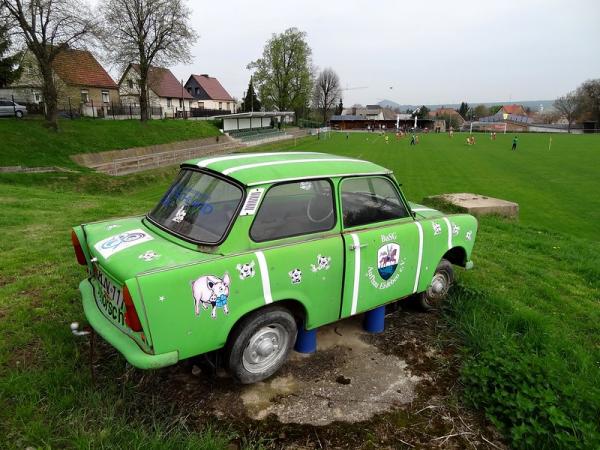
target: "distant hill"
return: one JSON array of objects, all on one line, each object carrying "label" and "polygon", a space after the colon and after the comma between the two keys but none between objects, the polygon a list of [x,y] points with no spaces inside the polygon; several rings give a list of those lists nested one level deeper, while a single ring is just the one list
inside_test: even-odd
[{"label": "distant hill", "polygon": [[[536,100],[534,101],[509,101],[487,102],[468,102],[470,106],[475,106],[481,104],[488,106],[512,104],[519,104],[531,108],[532,111],[539,111],[540,105],[542,105],[545,112],[553,109],[553,104],[554,100]],[[400,104],[391,100],[386,99],[379,102],[378,104],[383,107],[393,108],[399,108],[401,112],[405,112],[408,109],[412,111],[422,105]],[[458,109],[461,104],[428,104],[427,107],[432,110],[443,107]]]}]

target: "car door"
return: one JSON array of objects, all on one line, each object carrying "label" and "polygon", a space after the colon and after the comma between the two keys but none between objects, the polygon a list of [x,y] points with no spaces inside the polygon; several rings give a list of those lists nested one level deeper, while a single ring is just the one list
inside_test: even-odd
[{"label": "car door", "polygon": [[4,100],[0,100],[0,116],[8,116],[13,114],[12,108],[12,104],[8,101]]},{"label": "car door", "polygon": [[306,312],[306,328],[311,329],[338,320],[344,268],[344,252],[339,223],[336,213],[333,185],[330,180],[317,179],[281,183],[270,187],[265,193],[250,229],[250,234],[257,261],[256,272],[262,283],[266,303],[288,300],[296,300],[302,303]]},{"label": "car door", "polygon": [[345,273],[341,317],[346,317],[369,310],[410,294],[414,291],[418,262],[420,231],[409,211],[394,181],[384,176],[349,177],[341,181],[339,189],[341,206],[345,259]]}]

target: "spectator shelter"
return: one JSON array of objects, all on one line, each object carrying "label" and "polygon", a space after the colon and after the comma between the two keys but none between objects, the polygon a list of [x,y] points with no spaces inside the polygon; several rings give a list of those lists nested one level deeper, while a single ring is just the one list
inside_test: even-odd
[{"label": "spectator shelter", "polygon": [[274,111],[270,112],[248,112],[215,116],[214,119],[223,119],[223,132],[233,132],[265,129],[270,128],[280,128],[280,124],[290,122],[294,116],[294,112],[287,112]]},{"label": "spectator shelter", "polygon": [[[414,127],[414,118],[406,114],[399,114],[400,117],[385,119],[370,119],[364,116],[356,115],[333,115],[330,120],[330,125],[333,129],[342,130],[367,130],[382,131],[386,130],[395,132],[397,123],[400,130],[408,131]],[[436,126],[436,120],[431,117],[426,119],[418,119],[417,124],[417,128],[422,129],[434,130]]]}]

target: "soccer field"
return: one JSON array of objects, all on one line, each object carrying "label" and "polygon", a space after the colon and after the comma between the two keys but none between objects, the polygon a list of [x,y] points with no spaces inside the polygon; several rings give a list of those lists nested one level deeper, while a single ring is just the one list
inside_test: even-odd
[{"label": "soccer field", "polygon": [[[492,142],[486,134],[476,134],[476,146],[466,146],[464,134],[448,135],[422,134],[418,145],[411,148],[409,138],[396,139],[391,133],[387,144],[381,135],[362,133],[331,133],[330,138],[290,140],[250,149],[254,151],[302,150],[326,152],[368,159],[393,169],[409,200],[420,201],[425,196],[449,192],[475,192],[519,202],[521,215],[518,221],[489,217],[481,218],[473,256],[475,267],[472,271],[457,270],[457,282],[443,311],[441,332],[462,349],[453,369],[461,372],[454,391],[467,404],[483,412],[501,431],[512,448],[600,448],[600,243],[596,231],[600,217],[600,136],[521,134],[517,151],[510,151],[513,135],[500,135]],[[170,398],[150,397],[123,374],[122,359],[114,354],[101,357],[99,384],[91,386],[84,343],[76,344],[66,324],[83,316],[77,286],[83,274],[75,261],[69,238],[71,225],[146,212],[159,200],[176,173],[175,167],[115,178],[95,173],[0,174],[0,224],[3,234],[0,244],[0,399],[0,448],[24,448],[28,446],[120,448],[137,441],[139,448],[225,448],[232,435],[230,427],[219,424],[210,429],[174,425]],[[252,442],[273,438],[250,425],[246,437]],[[29,166],[33,162],[25,158],[17,162]],[[55,157],[50,150],[44,156],[49,159]],[[440,348],[449,341],[440,340]]]},{"label": "soccer field", "polygon": [[329,139],[313,137],[295,146],[295,149],[329,152],[370,160],[393,170],[407,197],[418,202],[425,196],[453,192],[472,192],[505,199],[519,203],[521,223],[551,230],[558,230],[578,236],[592,238],[597,237],[596,225],[600,220],[600,135],[532,134],[519,134],[517,151],[510,151],[514,134],[498,134],[495,141],[490,140],[489,133],[474,134],[477,143],[473,146],[466,145],[467,133],[456,133],[452,139],[446,134],[420,134],[420,144],[410,147],[410,137],[397,138],[390,132],[387,145],[383,136],[373,133],[349,133],[348,138],[344,132],[332,132]]}]

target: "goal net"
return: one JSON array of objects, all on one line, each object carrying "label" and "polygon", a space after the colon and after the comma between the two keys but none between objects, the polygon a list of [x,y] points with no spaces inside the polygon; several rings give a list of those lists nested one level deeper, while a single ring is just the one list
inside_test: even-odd
[{"label": "goal net", "polygon": [[507,130],[507,122],[481,122],[477,121],[475,122],[471,122],[470,127],[470,133],[475,132],[473,131],[480,132],[501,132],[505,134]]}]

